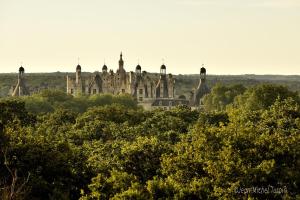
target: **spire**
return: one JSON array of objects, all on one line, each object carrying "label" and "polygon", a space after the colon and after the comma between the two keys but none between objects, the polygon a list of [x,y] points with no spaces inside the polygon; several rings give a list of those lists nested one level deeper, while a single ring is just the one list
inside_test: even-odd
[{"label": "spire", "polygon": [[122,56],[123,56],[121,51],[120,55],[119,66],[119,71],[121,72],[125,71],[124,70],[123,66],[124,68],[124,62]]},{"label": "spire", "polygon": [[106,63],[104,58],[104,63],[102,68],[102,72],[105,73],[107,72],[108,68],[105,63]]}]

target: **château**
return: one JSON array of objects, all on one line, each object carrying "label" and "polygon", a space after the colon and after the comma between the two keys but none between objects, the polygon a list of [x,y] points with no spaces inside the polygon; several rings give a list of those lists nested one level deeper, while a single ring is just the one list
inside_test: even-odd
[{"label": "ch\u00e2teau", "polygon": [[[202,99],[205,94],[209,93],[209,89],[206,83],[206,70],[203,65],[200,71],[199,84],[196,90],[191,93],[191,97],[188,99],[183,95],[176,94],[176,81],[172,74],[167,74],[167,68],[165,64],[160,65],[160,72],[157,74],[150,73],[143,71],[141,65],[139,64],[135,67],[135,71],[126,71],[124,67],[124,62],[122,52],[118,62],[118,67],[115,72],[111,69],[109,70],[105,63],[103,66],[101,72],[95,72],[90,75],[86,75],[82,73],[82,68],[79,62],[76,68],[76,72],[72,75],[67,75],[66,79],[66,93],[74,96],[85,95],[108,94],[116,95],[125,94],[131,95],[142,107],[148,110],[161,107],[165,109],[169,109],[175,106],[182,105],[198,108],[201,104]],[[21,65],[19,72],[17,85],[13,87],[12,96],[19,96],[30,95],[28,91],[29,91],[25,83],[25,70]]]}]

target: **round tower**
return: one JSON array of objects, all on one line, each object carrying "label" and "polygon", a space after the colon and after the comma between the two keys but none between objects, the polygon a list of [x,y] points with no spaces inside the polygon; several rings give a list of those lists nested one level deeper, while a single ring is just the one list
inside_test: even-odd
[{"label": "round tower", "polygon": [[108,68],[106,68],[108,67],[104,64],[102,68],[102,73],[107,73]]},{"label": "round tower", "polygon": [[163,64],[160,69],[160,74],[162,75],[166,75],[166,66]]},{"label": "round tower", "polygon": [[19,69],[19,71],[17,85],[15,86],[14,87],[13,91],[12,96],[21,96],[28,95],[30,94],[28,89],[27,89],[24,76],[25,72],[24,66],[23,68],[22,65]]},{"label": "round tower", "polygon": [[141,75],[141,66],[138,64],[136,67],[136,73],[137,75]]},{"label": "round tower", "polygon": [[80,82],[81,78],[81,66],[78,64],[76,68],[76,83],[78,84]]},{"label": "round tower", "polygon": [[25,69],[21,66],[19,69],[19,78],[23,77],[24,73],[25,73]]},{"label": "round tower", "polygon": [[202,104],[202,99],[204,96],[205,95],[210,92],[210,91],[206,83],[206,68],[205,70],[204,66],[203,64],[200,70],[200,77],[199,84],[196,90],[194,91],[192,105],[196,107],[197,107]]}]

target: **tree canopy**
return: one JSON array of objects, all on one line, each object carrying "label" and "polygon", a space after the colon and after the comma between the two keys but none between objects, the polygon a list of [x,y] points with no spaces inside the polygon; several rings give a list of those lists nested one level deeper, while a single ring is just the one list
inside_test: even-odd
[{"label": "tree canopy", "polygon": [[300,107],[298,94],[281,86],[261,85],[246,89],[242,86],[227,86],[217,85],[205,99],[205,110],[197,111],[185,106],[179,106],[169,110],[159,110],[145,111],[129,96],[116,96],[104,95],[73,97],[57,91],[48,91],[28,97],[18,98],[5,98],[0,100],[0,199],[79,199],[84,200],[107,199],[295,199],[300,198],[299,186],[300,182]]}]

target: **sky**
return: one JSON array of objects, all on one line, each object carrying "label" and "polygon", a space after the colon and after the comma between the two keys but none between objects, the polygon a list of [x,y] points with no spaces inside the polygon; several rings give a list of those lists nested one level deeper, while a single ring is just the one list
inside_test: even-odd
[{"label": "sky", "polygon": [[29,73],[40,72],[74,72],[79,59],[83,71],[100,71],[104,63],[111,69],[116,70],[118,66],[119,55],[122,50],[126,71],[133,71],[138,63],[142,66],[142,70],[150,72],[158,72],[163,62],[167,67],[167,73],[180,74],[197,74],[203,63],[206,68],[208,74],[271,74],[300,75],[300,0],[125,0],[0,0],[0,73],[17,72],[21,64],[25,67],[25,71]]}]

